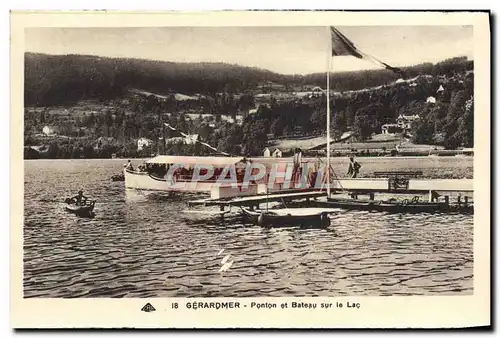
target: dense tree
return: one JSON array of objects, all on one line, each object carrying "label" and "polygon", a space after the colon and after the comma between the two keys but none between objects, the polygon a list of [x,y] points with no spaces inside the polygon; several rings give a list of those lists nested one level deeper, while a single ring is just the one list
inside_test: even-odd
[{"label": "dense tree", "polygon": [[373,129],[372,126],[372,118],[364,112],[357,113],[354,122],[354,132],[356,137],[360,140],[366,140],[370,135]]}]

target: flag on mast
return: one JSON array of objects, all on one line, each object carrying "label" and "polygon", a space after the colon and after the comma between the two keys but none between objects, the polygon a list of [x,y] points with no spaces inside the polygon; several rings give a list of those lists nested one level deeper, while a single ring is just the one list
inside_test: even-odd
[{"label": "flag on mast", "polygon": [[367,60],[379,65],[386,69],[402,75],[404,75],[404,71],[399,68],[391,66],[388,64],[379,60],[378,59],[359,50],[352,41],[351,41],[335,27],[330,27],[331,33],[331,56],[353,56],[359,59]]},{"label": "flag on mast", "polygon": [[350,40],[334,27],[330,27],[331,33],[331,40],[332,56],[353,56],[363,60],[363,55]]}]

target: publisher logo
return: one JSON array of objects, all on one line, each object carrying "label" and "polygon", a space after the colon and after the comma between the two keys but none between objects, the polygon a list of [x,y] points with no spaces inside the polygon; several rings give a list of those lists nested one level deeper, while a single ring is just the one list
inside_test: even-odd
[{"label": "publisher logo", "polygon": [[141,311],[148,312],[152,312],[157,310],[149,303],[146,304],[146,305],[142,307]]}]

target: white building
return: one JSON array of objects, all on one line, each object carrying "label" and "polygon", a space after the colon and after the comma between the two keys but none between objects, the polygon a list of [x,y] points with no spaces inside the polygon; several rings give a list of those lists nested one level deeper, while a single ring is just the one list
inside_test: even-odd
[{"label": "white building", "polygon": [[165,143],[168,145],[171,144],[185,144],[185,138],[183,137],[173,137],[166,139]]},{"label": "white building", "polygon": [[197,143],[199,139],[199,134],[193,134],[191,135],[187,135],[186,137],[182,136],[176,137],[172,137],[166,140],[166,144],[185,144],[192,145]]},{"label": "white building", "polygon": [[153,144],[153,141],[149,139],[145,138],[139,138],[137,142],[137,150],[140,151],[145,147],[150,146]]},{"label": "white building", "polygon": [[403,129],[399,124],[384,124],[383,126],[382,124],[381,130],[382,134],[393,134],[400,133],[404,130]]},{"label": "white building", "polygon": [[407,130],[411,129],[411,127],[412,123],[420,119],[419,115],[418,114],[412,115],[404,115],[400,114],[397,119],[396,121],[398,126],[402,128],[403,129]]},{"label": "white building", "polygon": [[276,157],[281,158],[282,156],[282,152],[281,150],[277,148],[277,149],[274,150],[272,154],[273,157]]},{"label": "white building", "polygon": [[44,127],[43,127],[42,131],[45,136],[53,136],[58,134],[59,132],[59,127],[55,126],[46,126]]},{"label": "white building", "polygon": [[271,157],[271,153],[270,149],[266,147],[264,150],[263,156],[266,157]]},{"label": "white building", "polygon": [[323,95],[326,91],[319,87],[314,87],[311,92],[310,97],[319,97]]},{"label": "white building", "polygon": [[191,135],[187,135],[189,136],[185,137],[185,144],[194,144],[198,141],[199,137],[199,134],[193,134]]}]

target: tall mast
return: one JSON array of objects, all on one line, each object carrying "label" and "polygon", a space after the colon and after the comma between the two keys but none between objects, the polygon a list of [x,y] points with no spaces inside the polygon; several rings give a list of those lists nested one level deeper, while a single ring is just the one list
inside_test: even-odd
[{"label": "tall mast", "polygon": [[327,100],[327,162],[326,160],[327,166],[326,175],[327,175],[326,179],[327,189],[327,196],[330,197],[330,138],[330,70],[332,55],[332,47],[331,28],[327,26],[328,35],[328,39],[327,64],[326,94]]},{"label": "tall mast", "polygon": [[165,130],[165,126],[163,122],[163,114],[162,116],[161,122],[162,130],[162,155],[166,155],[166,147]]}]

